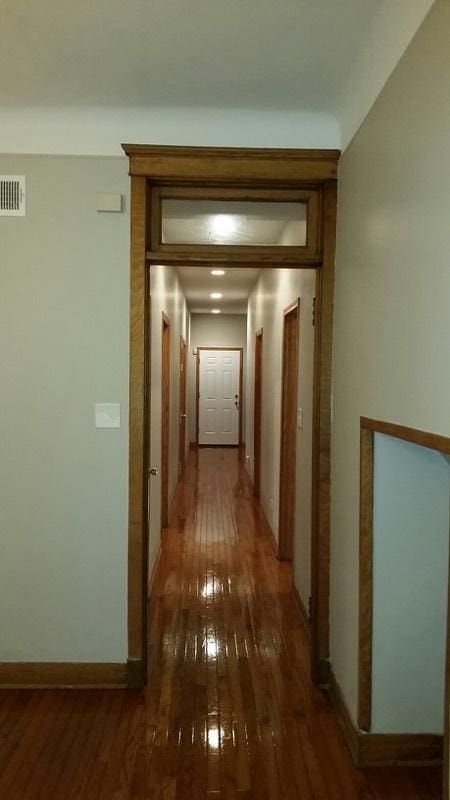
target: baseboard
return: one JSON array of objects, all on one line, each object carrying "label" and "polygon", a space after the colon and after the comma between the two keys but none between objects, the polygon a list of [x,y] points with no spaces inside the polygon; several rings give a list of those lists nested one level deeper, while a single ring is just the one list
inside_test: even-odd
[{"label": "baseboard", "polygon": [[144,689],[146,682],[145,665],[142,659],[128,659],[126,666],[126,684],[128,689]]},{"label": "baseboard", "polygon": [[305,632],[309,641],[311,639],[311,635],[310,622],[309,617],[299,593],[295,585],[293,584],[292,590],[295,601],[304,626]]},{"label": "baseboard", "polygon": [[341,728],[346,743],[356,766],[360,768],[382,766],[416,766],[437,765],[442,763],[443,749],[443,736],[431,734],[391,734],[369,733],[362,732],[355,726],[331,667],[329,673],[329,696]]},{"label": "baseboard", "polygon": [[0,689],[19,689],[39,688],[43,689],[60,688],[81,688],[85,689],[98,688],[125,688],[127,684],[127,665],[123,663],[86,663],[64,662],[2,662],[0,666]]}]

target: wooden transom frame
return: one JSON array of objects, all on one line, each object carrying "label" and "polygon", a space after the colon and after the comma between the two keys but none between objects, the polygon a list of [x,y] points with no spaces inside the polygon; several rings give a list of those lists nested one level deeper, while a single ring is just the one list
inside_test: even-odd
[{"label": "wooden transom frame", "polygon": [[[153,186],[151,192],[150,223],[150,251],[146,254],[150,260],[159,261],[163,258],[168,263],[186,261],[193,255],[203,260],[213,259],[225,263],[235,262],[260,265],[261,261],[278,266],[297,266],[300,259],[304,264],[307,260],[311,266],[321,264],[321,250],[320,221],[322,196],[319,188],[299,189],[256,188],[237,186],[232,187],[202,186],[177,186],[164,184]],[[297,246],[267,245],[170,244],[162,242],[162,201],[169,200],[220,200],[229,202],[231,211],[233,201],[243,202],[254,201],[260,202],[297,203],[306,205],[306,244]]]},{"label": "wooden transom frame", "polygon": [[234,266],[248,266],[252,261],[241,252],[231,255],[229,246],[225,252],[205,252],[196,247],[189,251],[175,252],[152,251],[151,243],[156,229],[153,217],[152,190],[167,192],[170,186],[196,192],[198,197],[207,197],[215,186],[222,195],[227,187],[235,194],[242,188],[253,197],[262,189],[266,199],[280,199],[280,190],[308,194],[310,203],[317,201],[315,253],[307,252],[309,248],[281,247],[278,253],[270,253],[270,248],[261,248],[255,264],[260,268],[288,267],[316,269],[314,384],[313,409],[311,587],[311,658],[312,676],[317,684],[327,684],[329,674],[330,487],[331,366],[337,190],[337,165],[340,154],[338,150],[241,148],[175,147],[127,144],[122,146],[128,158],[131,181],[130,349],[128,587],[128,656],[127,683],[130,688],[144,686],[147,677],[148,493],[148,473],[150,466],[150,397],[148,389],[151,352],[150,332],[149,282],[151,263],[208,267],[221,262]]}]

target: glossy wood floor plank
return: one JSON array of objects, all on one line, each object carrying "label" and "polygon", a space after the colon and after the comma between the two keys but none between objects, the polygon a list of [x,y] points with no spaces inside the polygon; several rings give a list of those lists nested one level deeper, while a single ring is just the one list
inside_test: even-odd
[{"label": "glossy wood floor plank", "polygon": [[441,797],[441,770],[431,768],[354,770],[329,701],[309,681],[309,647],[292,592],[291,568],[276,560],[260,508],[252,493],[236,450],[210,448],[192,452],[177,498],[171,522],[163,537],[161,558],[150,609],[149,685],[145,691],[0,691],[0,799],[10,800],[294,800],[436,800]]}]

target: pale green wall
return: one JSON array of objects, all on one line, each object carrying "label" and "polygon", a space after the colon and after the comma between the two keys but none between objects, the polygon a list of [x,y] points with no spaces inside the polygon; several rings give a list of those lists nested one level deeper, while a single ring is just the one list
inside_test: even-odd
[{"label": "pale green wall", "polygon": [[[127,160],[120,158],[0,157],[0,173],[27,175],[27,216],[23,218],[0,218],[0,359],[1,383],[0,444],[0,661],[125,661],[126,655],[127,449],[128,403],[129,214],[99,214],[96,210],[96,191],[128,193]],[[94,401],[121,402],[122,422],[121,430],[96,430],[94,426]]]},{"label": "pale green wall", "polygon": [[373,616],[372,731],[382,733],[443,733],[448,582],[450,466],[439,452],[388,436],[375,434],[374,477],[373,571],[374,579]]},{"label": "pale green wall", "polygon": [[359,418],[360,414],[446,435],[450,434],[450,71],[450,2],[438,0],[380,95],[379,99],[341,160],[339,189],[333,378],[332,485],[331,661],[353,718],[357,708],[358,616]]}]

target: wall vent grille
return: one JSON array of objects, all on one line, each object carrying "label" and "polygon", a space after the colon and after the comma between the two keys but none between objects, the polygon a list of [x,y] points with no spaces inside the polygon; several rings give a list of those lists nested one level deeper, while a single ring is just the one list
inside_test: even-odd
[{"label": "wall vent grille", "polygon": [[0,175],[0,216],[25,216],[25,176],[9,175]]}]

